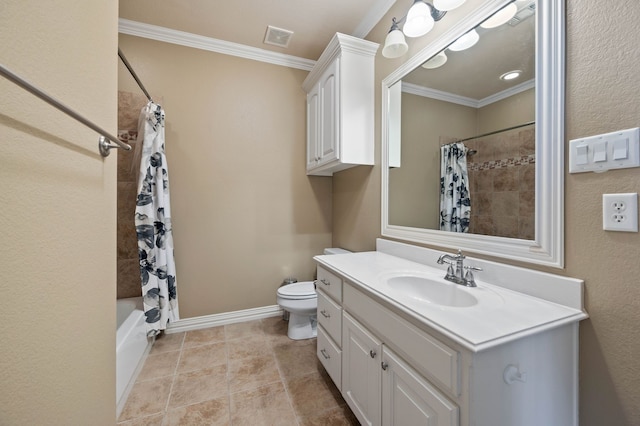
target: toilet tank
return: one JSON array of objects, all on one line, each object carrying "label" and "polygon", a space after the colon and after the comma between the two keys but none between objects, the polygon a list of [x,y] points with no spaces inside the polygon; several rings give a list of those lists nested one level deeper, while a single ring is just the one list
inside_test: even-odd
[{"label": "toilet tank", "polygon": [[325,248],[324,251],[324,255],[328,255],[341,254],[351,253],[350,251],[340,248]]}]

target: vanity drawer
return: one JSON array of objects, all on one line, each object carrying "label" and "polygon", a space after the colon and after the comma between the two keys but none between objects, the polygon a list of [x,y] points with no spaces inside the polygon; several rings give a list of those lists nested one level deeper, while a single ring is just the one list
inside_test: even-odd
[{"label": "vanity drawer", "polygon": [[415,368],[431,380],[435,380],[442,388],[451,392],[455,395],[459,395],[459,367],[460,357],[459,353],[384,307],[351,285],[347,284],[344,287],[344,311],[355,316],[369,326],[375,334],[382,338],[382,342],[401,354]]},{"label": "vanity drawer", "polygon": [[322,290],[332,298],[338,302],[342,302],[342,279],[338,277],[338,276],[319,266],[318,265],[317,272],[317,287]]},{"label": "vanity drawer", "polygon": [[317,330],[317,356],[325,369],[339,390],[341,390],[341,367],[342,361],[341,356],[342,352],[328,336],[321,326]]},{"label": "vanity drawer", "polygon": [[336,303],[327,296],[321,291],[317,291],[317,318],[318,322],[335,342],[341,347],[342,325],[342,307]]}]

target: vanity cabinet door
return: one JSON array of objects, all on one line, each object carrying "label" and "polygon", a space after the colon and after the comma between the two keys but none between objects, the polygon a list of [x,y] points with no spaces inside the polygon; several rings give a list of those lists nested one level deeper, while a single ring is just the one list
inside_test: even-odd
[{"label": "vanity cabinet door", "polygon": [[459,426],[458,406],[442,394],[431,384],[399,357],[384,345],[382,352],[382,425],[388,425],[407,426],[411,425],[432,426]]},{"label": "vanity cabinet door", "polygon": [[342,364],[342,395],[362,425],[381,425],[381,355],[382,345],[380,341],[354,319],[345,313],[343,317],[343,341]]}]

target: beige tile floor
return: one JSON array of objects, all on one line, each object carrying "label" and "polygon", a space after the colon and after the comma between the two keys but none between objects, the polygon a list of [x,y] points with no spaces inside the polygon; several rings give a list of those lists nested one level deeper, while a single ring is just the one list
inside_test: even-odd
[{"label": "beige tile floor", "polygon": [[316,357],[316,339],[293,341],[286,336],[287,323],[279,317],[161,336],[157,339],[132,389],[118,421],[120,426],[229,425],[300,425],[359,425]]}]

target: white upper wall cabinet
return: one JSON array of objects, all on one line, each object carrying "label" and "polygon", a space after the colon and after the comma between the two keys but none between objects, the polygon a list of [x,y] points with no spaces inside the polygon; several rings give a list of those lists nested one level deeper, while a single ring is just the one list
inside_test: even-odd
[{"label": "white upper wall cabinet", "polygon": [[374,61],[379,44],[346,35],[337,32],[303,83],[303,87],[307,94],[307,175],[331,176],[334,172],[358,165],[374,165]]}]

